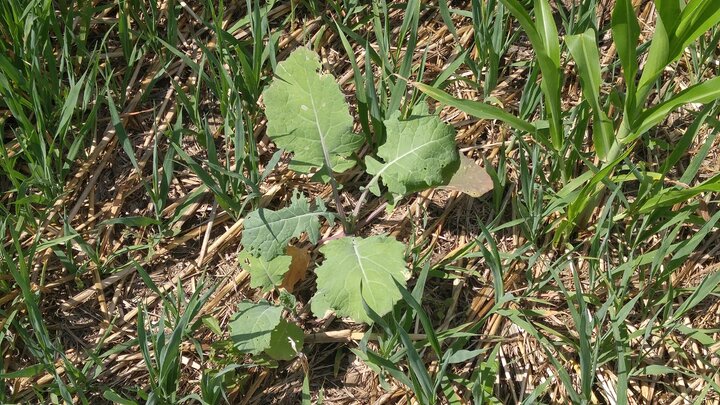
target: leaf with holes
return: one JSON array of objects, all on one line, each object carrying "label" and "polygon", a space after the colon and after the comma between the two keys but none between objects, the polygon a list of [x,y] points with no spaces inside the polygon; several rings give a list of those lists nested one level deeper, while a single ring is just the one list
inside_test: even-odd
[{"label": "leaf with holes", "polygon": [[[391,194],[403,195],[433,187],[447,184],[459,166],[459,155],[455,143],[455,130],[450,126],[443,123],[437,115],[425,115],[421,107],[409,119],[400,121],[397,113],[385,121],[386,129],[386,141],[378,150],[377,155],[382,161],[369,156],[365,159],[367,172],[381,178]],[[377,180],[367,185],[374,194],[379,195],[380,191]]]},{"label": "leaf with holes", "polygon": [[248,252],[244,251],[238,255],[239,266],[250,274],[251,278],[250,286],[253,288],[261,288],[264,293],[281,284],[290,267],[292,258],[289,256],[280,256],[276,257],[271,260],[266,260],[262,257],[256,257]]},{"label": "leaf with holes", "polygon": [[312,310],[318,316],[322,316],[327,310],[333,311],[339,316],[351,318],[356,321],[372,323],[363,306],[363,299],[371,309],[381,316],[387,314],[402,297],[394,282],[397,281],[400,285],[405,286],[405,275],[406,271],[404,257],[405,246],[396,240],[383,235],[377,235],[366,238],[356,237],[347,237],[331,241],[326,245],[320,248],[320,252],[325,256],[325,260],[321,266],[316,269],[317,279],[317,292],[312,300]]},{"label": "leaf with holes", "polygon": [[267,134],[280,148],[294,153],[290,168],[299,172],[306,173],[314,169],[329,169],[336,172],[342,172],[355,165],[350,157],[363,143],[365,137],[352,133],[353,121],[343,94],[335,80],[331,75],[317,73],[321,66],[317,54],[305,48],[298,48],[284,61],[277,66],[275,80],[263,93],[266,115],[268,120]]},{"label": "leaf with holes", "polygon": [[320,226],[319,217],[323,216],[331,223],[334,219],[333,214],[327,211],[322,200],[316,198],[316,208],[311,208],[309,201],[299,194],[295,194],[288,207],[275,211],[260,208],[252,212],[247,216],[241,241],[245,250],[256,256],[261,256],[266,260],[270,260],[284,253],[289,241],[295,237],[299,237],[302,233],[306,233],[313,244],[319,239],[319,232]]}]

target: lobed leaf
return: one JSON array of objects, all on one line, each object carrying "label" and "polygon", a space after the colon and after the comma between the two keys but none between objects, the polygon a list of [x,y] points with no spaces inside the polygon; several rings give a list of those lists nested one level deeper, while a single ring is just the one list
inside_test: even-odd
[{"label": "lobed leaf", "polygon": [[[380,178],[392,194],[402,195],[449,183],[448,182],[459,166],[459,155],[455,142],[455,131],[451,126],[444,124],[437,115],[415,115],[404,121],[399,120],[399,112],[385,121],[386,133],[386,141],[378,150],[377,154],[384,162],[368,156],[365,161],[368,173]],[[368,185],[373,193],[380,195],[377,179]]]},{"label": "lobed leaf", "polygon": [[261,257],[256,257],[248,252],[244,251],[238,255],[239,266],[250,273],[251,279],[250,286],[253,288],[261,288],[263,292],[269,291],[282,283],[285,275],[289,270],[292,258],[289,256],[279,256],[268,261]]},{"label": "lobed leaf", "polygon": [[334,311],[338,316],[351,318],[356,321],[370,323],[371,319],[364,309],[363,302],[380,316],[387,314],[402,297],[394,281],[404,287],[406,284],[404,274],[406,270],[404,258],[405,246],[400,242],[384,235],[377,235],[366,238],[356,237],[347,237],[331,241],[319,250],[325,257],[324,263],[316,269],[317,279],[317,291],[312,300],[312,310],[317,316],[321,316],[328,310]]},{"label": "lobed leaf", "polygon": [[256,256],[261,256],[266,260],[271,260],[284,252],[289,241],[294,237],[298,237],[305,232],[312,243],[316,243],[319,238],[319,230],[320,226],[319,217],[323,216],[331,223],[334,219],[333,214],[327,211],[321,199],[316,199],[316,208],[311,208],[308,200],[299,194],[292,197],[291,203],[288,207],[275,211],[261,208],[250,213],[246,218],[241,242],[245,250]]},{"label": "lobed leaf", "polygon": [[325,169],[341,173],[355,165],[350,159],[350,155],[360,147],[364,138],[352,132],[353,121],[343,94],[332,75],[317,74],[321,66],[318,56],[313,52],[305,48],[298,48],[284,61],[278,64],[276,71],[276,78],[263,94],[267,119],[267,134],[279,147],[294,154],[290,168],[299,172],[306,173],[314,169]]}]

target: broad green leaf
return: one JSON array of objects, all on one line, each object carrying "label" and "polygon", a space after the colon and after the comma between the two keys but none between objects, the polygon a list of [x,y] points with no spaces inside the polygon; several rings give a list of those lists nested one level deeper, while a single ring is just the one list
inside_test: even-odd
[{"label": "broad green leaf", "polygon": [[363,308],[363,301],[380,316],[387,314],[402,297],[393,280],[402,286],[406,285],[404,274],[406,270],[404,258],[405,245],[385,235],[377,235],[366,238],[356,237],[347,237],[335,240],[320,248],[320,252],[325,256],[325,260],[321,266],[316,269],[317,279],[317,292],[312,300],[312,310],[317,316],[321,316],[328,310],[334,311],[338,316],[351,318],[356,321],[370,323],[372,321]]},{"label": "broad green leaf", "polygon": [[263,352],[272,358],[278,360],[290,360],[301,350],[304,340],[303,331],[297,326],[282,319],[283,307],[274,305],[266,301],[256,303],[244,301],[238,305],[238,311],[229,322],[230,335],[235,347],[241,352],[257,355]]},{"label": "broad green leaf", "polygon": [[271,343],[271,335],[281,321],[283,307],[275,306],[266,301],[261,301],[257,303],[249,302],[242,302],[238,304],[238,312],[234,315],[229,324],[230,334],[236,348],[242,352],[257,355],[269,348]]},{"label": "broad green leaf", "polygon": [[568,48],[574,59],[580,75],[583,94],[593,110],[594,119],[593,142],[598,156],[604,160],[607,156],[614,139],[612,123],[603,109],[600,100],[600,91],[602,83],[599,56],[594,30],[588,29],[582,34],[567,36],[566,41]]},{"label": "broad green leaf", "polygon": [[533,124],[503,110],[499,108],[485,103],[461,99],[458,99],[443,91],[425,84],[415,82],[413,86],[434,99],[442,103],[460,110],[468,114],[481,119],[495,119],[506,123],[517,130],[529,133],[536,133],[536,128]]},{"label": "broad green leaf", "polygon": [[326,211],[324,204],[321,199],[316,199],[317,206],[313,209],[307,199],[299,194],[292,197],[291,203],[288,207],[275,211],[260,208],[250,213],[246,218],[241,242],[245,250],[256,256],[261,256],[266,260],[270,260],[282,254],[290,240],[294,237],[298,237],[305,232],[312,243],[317,243],[320,228],[319,217],[323,216],[331,223],[334,218],[333,214]]},{"label": "broad green leaf", "polygon": [[238,260],[240,267],[249,272],[251,277],[250,287],[255,288],[261,288],[263,292],[269,291],[282,283],[284,276],[288,271],[291,263],[291,256],[279,256],[268,261],[261,257],[256,257],[246,251],[242,251],[238,256]]},{"label": "broad green leaf", "polygon": [[304,334],[302,329],[296,325],[282,319],[278,325],[271,334],[270,345],[265,351],[267,355],[276,360],[291,360],[301,351],[304,341]]},{"label": "broad green leaf", "polygon": [[612,14],[612,35],[623,70],[623,73],[626,85],[626,98],[627,100],[625,104],[626,112],[634,114],[635,104],[635,97],[636,75],[638,70],[637,53],[637,46],[640,33],[640,29],[634,9],[631,0],[617,0]]},{"label": "broad green leaf", "polygon": [[285,61],[278,64],[276,71],[276,78],[263,94],[267,119],[267,134],[280,148],[294,153],[290,168],[299,172],[306,173],[313,169],[326,169],[341,173],[355,165],[350,159],[350,155],[358,149],[363,142],[364,138],[352,132],[353,121],[344,96],[332,75],[317,74],[321,66],[318,56],[313,52],[305,48],[297,48]]},{"label": "broad green leaf", "polygon": [[403,195],[448,183],[459,164],[459,155],[455,142],[455,131],[451,126],[444,124],[437,115],[414,115],[403,121],[398,120],[399,112],[385,121],[386,133],[386,142],[379,147],[377,155],[384,161],[382,162],[368,155],[365,161],[368,173],[375,176],[374,181],[368,185],[376,195],[380,195],[377,178],[381,178],[392,194]]}]

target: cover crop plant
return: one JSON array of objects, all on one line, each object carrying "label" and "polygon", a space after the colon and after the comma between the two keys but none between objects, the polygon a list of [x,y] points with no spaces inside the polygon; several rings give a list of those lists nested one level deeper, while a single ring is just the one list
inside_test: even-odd
[{"label": "cover crop plant", "polygon": [[[253,285],[268,290],[280,285],[292,262],[285,250],[291,240],[305,234],[313,244],[318,243],[321,217],[332,225],[337,214],[345,234],[319,248],[325,260],[315,271],[317,275],[317,290],[311,301],[311,310],[320,318],[328,311],[360,322],[373,323],[367,309],[380,316],[387,315],[402,298],[401,287],[405,287],[408,274],[404,257],[406,249],[404,244],[387,235],[355,236],[358,215],[369,194],[384,196],[391,202],[405,195],[438,186],[449,185],[455,189],[462,188],[452,177],[457,172],[464,177],[482,169],[471,162],[462,164],[455,142],[455,130],[430,113],[425,105],[417,105],[404,120],[398,110],[385,122],[385,140],[374,153],[366,156],[363,163],[371,179],[367,182],[353,211],[346,213],[340,199],[337,175],[354,167],[359,162],[355,154],[369,138],[353,132],[353,120],[343,94],[332,75],[318,73],[321,67],[318,56],[307,48],[299,48],[277,66],[275,80],[263,93],[267,119],[267,135],[281,148],[293,154],[289,167],[299,173],[313,173],[313,179],[331,184],[336,212],[331,212],[319,197],[312,203],[297,192],[287,207],[275,211],[259,208],[246,217],[242,239],[244,250],[239,257],[241,264],[251,275]],[[285,358],[285,352],[272,345],[273,340],[286,346],[286,340],[274,337],[280,330],[296,332],[285,336],[300,344],[302,335],[280,320],[280,308],[264,302],[257,304],[241,303],[243,309],[231,326],[231,332],[242,351],[256,354],[263,351],[275,359]],[[261,316],[246,317],[248,311],[258,312]],[[249,342],[242,336],[254,336]],[[272,355],[279,350],[283,355]]]}]

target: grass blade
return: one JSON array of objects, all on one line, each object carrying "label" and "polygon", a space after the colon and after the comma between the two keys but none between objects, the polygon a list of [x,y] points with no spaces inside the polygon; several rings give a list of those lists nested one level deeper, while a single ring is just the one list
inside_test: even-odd
[{"label": "grass blade", "polygon": [[481,119],[496,119],[506,123],[517,130],[535,134],[536,130],[534,125],[511,114],[497,107],[485,103],[455,98],[441,90],[435,88],[421,83],[416,82],[412,85],[429,96],[442,103],[456,108],[466,113]]},{"label": "grass blade", "polygon": [[585,33],[565,37],[568,47],[575,61],[581,77],[581,83],[584,97],[594,111],[593,141],[597,155],[604,160],[607,156],[613,142],[613,125],[601,105],[599,93],[602,85],[599,56],[596,37],[593,29],[588,29]]}]

